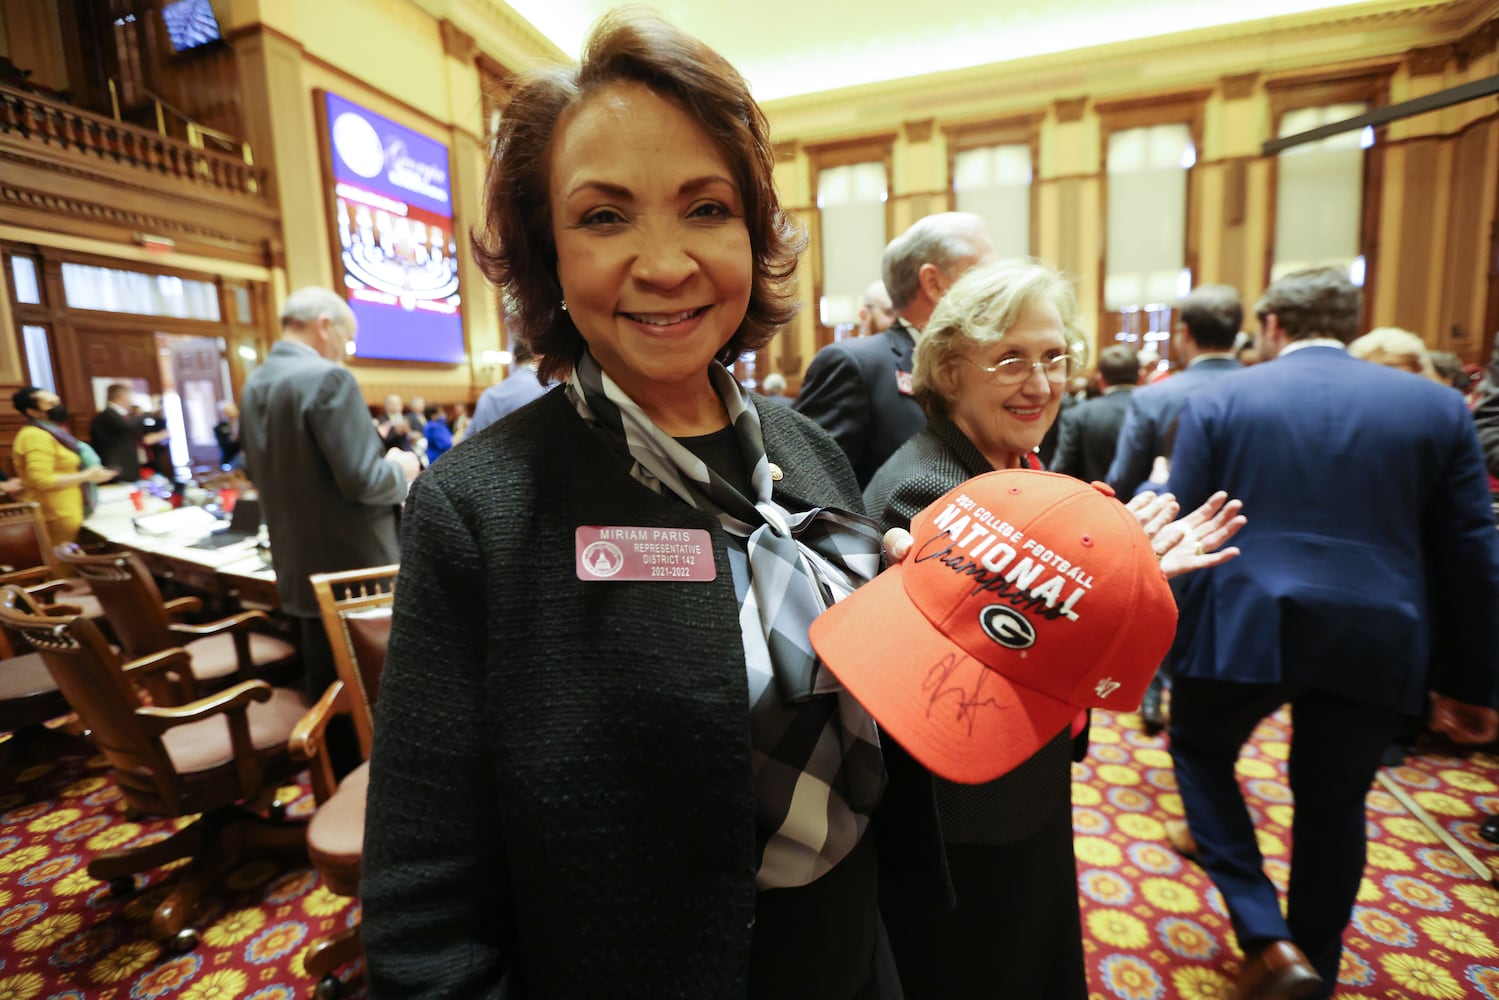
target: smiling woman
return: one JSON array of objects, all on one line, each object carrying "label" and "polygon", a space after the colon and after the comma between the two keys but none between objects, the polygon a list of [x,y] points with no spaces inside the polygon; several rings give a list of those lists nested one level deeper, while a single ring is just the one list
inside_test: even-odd
[{"label": "smiling woman", "polygon": [[487,220],[473,243],[478,260],[512,306],[515,329],[559,388],[458,446],[415,482],[403,514],[402,570],[373,746],[362,903],[372,995],[720,996],[852,998],[899,994],[880,930],[870,815],[881,794],[883,771],[873,720],[820,669],[806,633],[814,617],[876,572],[880,538],[864,518],[851,468],[836,444],[802,415],[743,391],[723,365],[765,343],[795,311],[788,285],[802,241],[777,202],[766,123],[740,76],[719,55],[651,15],[632,10],[612,14],[596,27],[578,68],[543,72],[520,82],[502,116],[487,184]]}]

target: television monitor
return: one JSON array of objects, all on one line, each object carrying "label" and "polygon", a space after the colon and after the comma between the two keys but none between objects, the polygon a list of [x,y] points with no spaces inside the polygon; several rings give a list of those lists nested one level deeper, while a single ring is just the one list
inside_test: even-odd
[{"label": "television monitor", "polygon": [[173,50],[180,53],[220,40],[223,36],[209,0],[173,0],[162,6],[161,12]]},{"label": "television monitor", "polygon": [[323,129],[331,189],[328,193],[337,274],[357,323],[353,357],[363,360],[398,360],[450,365],[461,364],[465,358],[459,274],[459,244],[453,220],[448,146],[333,93],[321,91]]}]

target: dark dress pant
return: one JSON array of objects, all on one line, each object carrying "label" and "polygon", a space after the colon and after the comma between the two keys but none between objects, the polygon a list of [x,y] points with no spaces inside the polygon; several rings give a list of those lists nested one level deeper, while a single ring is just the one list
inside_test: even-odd
[{"label": "dark dress pant", "polygon": [[947,864],[957,907],[936,917],[891,892],[882,891],[882,906],[896,952],[907,1000],[1087,1000],[1087,990],[1070,803],[1064,801],[1035,833],[1014,842],[998,845],[945,844]]},{"label": "dark dress pant", "polygon": [[[1182,677],[1175,678],[1169,730],[1177,780],[1188,824],[1197,844],[1199,861],[1223,896],[1241,948],[1247,951],[1273,940],[1291,940],[1303,951],[1326,983],[1327,996],[1336,982],[1343,931],[1350,917],[1366,861],[1365,799],[1380,764],[1380,756],[1399,730],[1402,715],[1393,709],[1353,702],[1341,696],[1285,684],[1250,684]],[[1294,801],[1293,840],[1287,914],[1282,916],[1276,888],[1265,874],[1253,823],[1234,771],[1240,750],[1260,721],[1286,703],[1291,704],[1292,732],[1288,773]]]}]

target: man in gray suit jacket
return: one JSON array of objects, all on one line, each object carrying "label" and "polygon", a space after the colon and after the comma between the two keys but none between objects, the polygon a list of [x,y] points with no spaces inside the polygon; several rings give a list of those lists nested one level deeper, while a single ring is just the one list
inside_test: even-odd
[{"label": "man in gray suit jacket", "polygon": [[1205,285],[1193,290],[1182,301],[1174,340],[1177,356],[1185,362],[1185,368],[1161,382],[1139,388],[1130,394],[1130,403],[1120,432],[1117,449],[1106,479],[1120,497],[1128,500],[1148,477],[1156,456],[1170,456],[1175,423],[1188,397],[1217,378],[1242,367],[1231,353],[1244,316],[1238,291],[1226,285]]},{"label": "man in gray suit jacket", "polygon": [[[281,315],[282,337],[243,385],[240,430],[247,473],[254,482],[268,529],[282,610],[299,624],[309,700],[317,699],[336,677],[329,643],[323,629],[308,575],[396,563],[399,558],[396,512],[419,469],[415,455],[393,449],[382,456],[377,435],[355,378],[342,364],[356,328],[355,316],[344,301],[328,289],[308,287],[291,294]],[[329,734],[337,764],[348,764],[347,747],[335,747],[335,732]]]}]

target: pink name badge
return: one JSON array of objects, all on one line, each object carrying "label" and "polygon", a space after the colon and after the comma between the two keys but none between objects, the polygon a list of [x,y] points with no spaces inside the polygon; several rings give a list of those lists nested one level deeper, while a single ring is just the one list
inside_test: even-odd
[{"label": "pink name badge", "polygon": [[913,382],[913,376],[911,372],[907,372],[896,370],[897,387],[899,392],[904,395],[914,395]]},{"label": "pink name badge", "polygon": [[710,533],[706,530],[673,528],[579,526],[575,532],[575,560],[577,577],[584,581],[708,582],[716,578],[716,570]]}]

